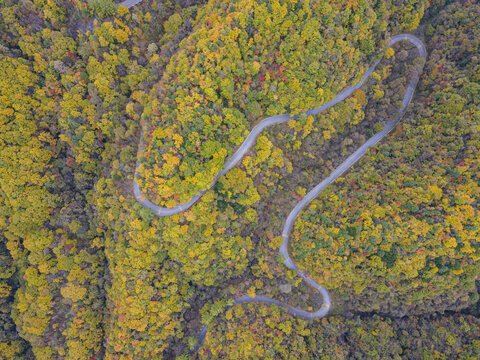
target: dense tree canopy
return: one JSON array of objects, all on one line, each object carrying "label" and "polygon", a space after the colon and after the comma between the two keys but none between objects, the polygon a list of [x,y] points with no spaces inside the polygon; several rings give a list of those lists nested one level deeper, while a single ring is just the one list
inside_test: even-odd
[{"label": "dense tree canopy", "polygon": [[[416,359],[479,358],[479,319],[477,279],[480,272],[479,173],[480,124],[479,5],[472,1],[280,0],[144,1],[131,10],[107,0],[0,0],[0,354],[8,359],[99,359],[188,358],[203,324],[209,324],[204,344],[196,356],[203,359],[354,358]],[[332,292],[333,306],[330,317],[312,322],[294,318],[278,307],[255,304],[224,310],[238,296],[262,294],[311,311],[322,300],[286,267],[278,254],[285,217],[303,196],[396,114],[414,69],[422,65],[425,69],[404,121],[356,165],[315,200],[298,218],[291,236],[291,255],[302,269]],[[140,162],[138,181],[147,197],[159,206],[174,207],[209,186],[224,163],[262,118],[280,113],[300,114],[333,98],[342,89],[356,82],[383,55],[383,59],[366,86],[324,113],[301,117],[263,131],[248,154],[190,209],[170,217],[159,217],[136,201],[131,190],[138,155]],[[426,64],[420,64],[412,47],[401,43],[385,52],[390,37],[401,32],[413,32],[425,42],[429,53]],[[137,155],[138,143],[146,145]]]}]

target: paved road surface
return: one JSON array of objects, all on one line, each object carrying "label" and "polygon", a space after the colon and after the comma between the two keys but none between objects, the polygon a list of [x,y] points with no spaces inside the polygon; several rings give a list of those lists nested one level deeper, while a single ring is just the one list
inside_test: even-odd
[{"label": "paved road surface", "polygon": [[[304,274],[293,261],[288,252],[288,243],[290,232],[299,213],[330,184],[338,178],[364,155],[369,148],[374,146],[392,130],[400,121],[404,115],[410,103],[420,75],[419,71],[415,70],[413,77],[408,86],[403,99],[403,106],[396,119],[386,124],[384,129],[374,135],[369,139],[340,165],[325,179],[316,186],[295,206],[286,219],[282,233],[283,242],[280,248],[280,253],[284,258],[284,263],[290,270],[295,270],[300,277],[322,294],[324,302],[316,312],[309,312],[302,309],[289,306],[279,301],[262,296],[252,297],[245,295],[235,300],[234,305],[243,303],[258,302],[273,304],[287,309],[290,314],[306,319],[312,319],[324,317],[328,312],[331,306],[331,300],[328,290]],[[196,195],[187,203],[178,205],[172,209],[158,206],[149,201],[144,194],[140,191],[138,183],[134,179],[134,191],[136,199],[159,216],[170,216],[188,209],[207,191],[212,188],[219,178],[225,174],[238,163],[255,142],[258,135],[267,127],[285,122],[293,118],[287,113],[266,118],[256,125],[234,154],[225,164],[223,170],[219,172],[210,186]],[[362,80],[356,84],[342,91],[332,100],[315,109],[307,110],[306,115],[314,115],[326,110],[342,101],[363,85],[368,79],[379,63],[380,59],[367,72]],[[420,58],[426,59],[426,50],[422,41],[410,34],[403,34],[392,37],[389,46],[401,41],[408,41],[417,47]],[[203,326],[198,342],[193,351],[196,352],[202,343],[206,334],[206,325]],[[142,152],[144,145],[141,140],[138,153]],[[140,162],[137,158],[137,170]],[[143,132],[145,125],[143,127],[141,139],[143,139]],[[134,177],[140,177],[137,172]]]},{"label": "paved road surface", "polygon": [[122,5],[127,6],[125,7],[130,8],[137,4],[141,2],[143,0],[128,0],[124,1],[122,3],[118,4],[119,6]]},{"label": "paved road surface", "polygon": [[[330,184],[338,178],[364,155],[369,148],[374,146],[390,132],[400,121],[404,115],[410,103],[420,75],[420,71],[416,70],[407,88],[403,100],[403,106],[396,119],[386,124],[384,129],[374,135],[369,139],[340,165],[325,179],[317,185],[295,206],[286,219],[282,233],[283,242],[280,247],[279,253],[283,256],[286,267],[297,272],[300,277],[322,294],[324,302],[316,312],[309,312],[302,309],[289,306],[279,301],[258,295],[253,298],[247,295],[242,296],[234,301],[234,305],[243,303],[258,302],[276,305],[287,309],[290,314],[306,319],[312,319],[324,317],[328,312],[331,306],[331,299],[327,289],[305,275],[292,260],[288,252],[288,243],[290,232],[299,213]],[[225,164],[223,169],[219,172],[210,186],[196,195],[187,203],[178,205],[173,208],[160,207],[150,202],[140,190],[138,183],[134,180],[134,192],[136,199],[146,207],[152,210],[159,216],[170,216],[188,209],[207,191],[212,188],[219,178],[225,174],[238,163],[255,142],[258,135],[267,127],[285,122],[298,116],[291,117],[288,113],[269,117],[264,119],[257,125],[253,129],[231,158]],[[341,91],[335,98],[319,107],[307,111],[306,115],[314,115],[326,110],[342,101],[363,85],[368,79],[379,63],[381,58],[366,73],[361,81],[352,86]],[[423,42],[415,36],[408,34],[395,35],[390,41],[389,48],[399,41],[407,41],[416,46],[420,58],[426,59],[427,52]],[[142,133],[138,151],[135,178],[140,177],[137,170],[140,164],[138,156],[144,149],[143,136],[145,128],[145,123],[142,127]],[[192,353],[196,352],[201,345],[206,335],[207,325],[204,325],[199,336],[199,340]],[[128,0],[121,3],[130,8],[142,0]],[[232,306],[226,307],[225,311]]]}]

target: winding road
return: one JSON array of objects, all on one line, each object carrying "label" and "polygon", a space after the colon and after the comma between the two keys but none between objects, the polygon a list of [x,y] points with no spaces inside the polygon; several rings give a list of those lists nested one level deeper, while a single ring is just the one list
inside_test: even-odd
[{"label": "winding road", "polygon": [[[377,133],[370,138],[341,164],[325,179],[308,192],[302,200],[298,202],[286,219],[282,233],[283,241],[279,250],[284,259],[284,265],[288,268],[295,271],[300,277],[319,292],[323,297],[323,303],[317,311],[311,312],[291,306],[276,300],[259,295],[254,297],[246,295],[236,299],[233,305],[228,306],[225,310],[237,304],[259,302],[276,305],[287,309],[289,314],[310,320],[323,317],[328,313],[331,306],[331,298],[327,289],[305,275],[292,260],[288,252],[289,235],[296,219],[302,210],[314,199],[331,183],[339,177],[362,157],[368,149],[374,146],[382,139],[400,122],[407,110],[412,98],[420,76],[421,69],[415,69],[413,76],[407,87],[403,100],[403,105],[395,119],[386,124],[383,130]],[[154,204],[140,191],[139,185],[135,179],[133,183],[136,200],[159,216],[170,216],[188,209],[208,191],[212,188],[220,177],[224,175],[237,164],[254,144],[258,135],[266,128],[273,125],[283,123],[291,119],[296,119],[298,115],[293,117],[288,114],[282,114],[266,118],[254,127],[247,137],[217,175],[209,187],[191,198],[188,202],[172,208],[161,207]],[[306,111],[305,115],[315,115],[324,111],[344,100],[367,81],[382,59],[381,57],[365,74],[362,80],[354,85],[341,91],[335,98],[317,108]],[[401,34],[391,37],[388,48],[401,41],[407,41],[415,45],[418,51],[418,57],[426,59],[427,51],[422,41],[411,34]],[[140,144],[138,149],[135,178],[140,177],[138,171],[140,154],[144,148],[143,137],[145,129],[145,124],[143,124]],[[200,333],[198,342],[191,353],[195,353],[201,345],[206,335],[207,325],[205,324]],[[142,0],[126,0],[123,4],[129,8]]]}]

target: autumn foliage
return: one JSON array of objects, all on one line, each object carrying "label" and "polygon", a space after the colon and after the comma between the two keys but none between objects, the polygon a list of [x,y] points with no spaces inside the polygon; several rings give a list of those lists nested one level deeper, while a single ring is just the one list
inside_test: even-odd
[{"label": "autumn foliage", "polygon": [[[476,280],[480,272],[479,175],[479,18],[480,6],[472,1],[304,1],[145,1],[130,10],[107,1],[4,1],[0,2],[0,355],[8,359],[152,359],[189,358],[203,323],[208,324],[207,337],[197,356],[202,359],[405,358],[478,358],[479,313]],[[420,66],[412,48],[402,43],[385,52],[391,35],[413,30],[426,43],[429,54],[412,103],[401,124],[301,213],[291,234],[291,255],[303,270],[331,291],[334,305],[330,317],[312,322],[296,319],[278,307],[255,304],[224,310],[239,295],[264,295],[311,310],[322,300],[286,267],[278,253],[285,218],[298,201],[388,120],[395,116],[414,68]],[[384,58],[366,85],[340,104],[317,116],[303,115],[263,132],[247,155],[190,209],[170,217],[159,217],[136,201],[131,190],[138,154],[141,190],[156,204],[169,207],[185,202],[207,186],[257,122],[268,116],[283,113],[300,114],[333,98],[339,91],[361,79],[366,70],[383,54]],[[146,146],[137,154],[139,141]]]}]

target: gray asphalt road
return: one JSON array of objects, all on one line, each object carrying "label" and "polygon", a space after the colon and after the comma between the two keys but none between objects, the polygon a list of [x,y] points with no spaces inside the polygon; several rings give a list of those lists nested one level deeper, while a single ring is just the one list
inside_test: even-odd
[{"label": "gray asphalt road", "polygon": [[141,2],[143,0],[128,0],[124,1],[122,3],[118,4],[119,6],[122,5],[127,6],[125,7],[130,8],[137,4]]},{"label": "gray asphalt road", "polygon": [[[403,117],[410,103],[420,75],[420,70],[416,70],[406,90],[403,100],[403,106],[396,119],[386,124],[384,130],[377,133],[369,139],[340,165],[325,179],[317,185],[295,206],[286,219],[282,233],[283,242],[279,251],[284,259],[284,263],[290,270],[295,270],[300,277],[322,294],[323,302],[318,310],[314,312],[309,312],[299,308],[292,307],[279,301],[262,296],[252,297],[245,295],[235,300],[234,305],[243,303],[258,302],[277,305],[287,309],[290,314],[306,319],[312,319],[324,317],[328,312],[331,306],[331,299],[327,289],[305,275],[292,260],[288,252],[288,245],[289,235],[296,219],[300,212],[330,184],[338,178],[364,155],[369,148],[374,146],[390,132]],[[135,179],[133,183],[135,196],[138,201],[151,210],[158,216],[170,216],[190,208],[203,194],[214,186],[220,176],[224,175],[238,163],[255,142],[258,135],[267,127],[285,122],[293,118],[288,113],[269,117],[264,119],[257,125],[253,129],[231,158],[225,164],[223,170],[219,172],[210,186],[193,197],[189,202],[170,208],[158,206],[149,201],[141,191]],[[366,73],[361,81],[350,87],[343,90],[333,99],[317,108],[307,111],[306,115],[314,115],[326,110],[342,101],[363,85],[368,79],[379,63],[381,58]],[[420,58],[426,59],[426,49],[421,40],[411,34],[401,34],[395,36],[390,40],[389,47],[400,41],[407,41],[416,46]],[[135,178],[140,177],[138,171],[140,155],[144,148],[143,139],[145,124],[142,124],[142,133],[137,155]],[[207,325],[203,326],[197,345],[192,352],[196,352],[202,343],[206,334]],[[142,0],[127,0],[123,4],[129,8]]]}]

